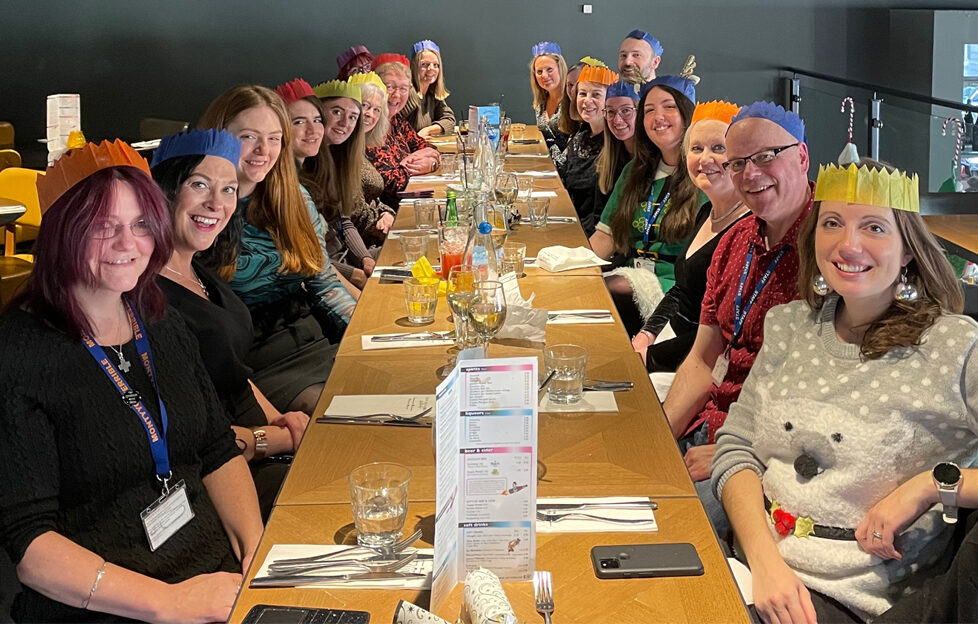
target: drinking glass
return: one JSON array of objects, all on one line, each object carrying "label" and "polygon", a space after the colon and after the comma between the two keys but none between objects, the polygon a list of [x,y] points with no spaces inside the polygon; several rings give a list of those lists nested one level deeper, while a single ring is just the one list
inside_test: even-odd
[{"label": "drinking glass", "polygon": [[532,196],[533,185],[534,181],[533,177],[529,175],[524,174],[517,176],[517,198],[526,201]]},{"label": "drinking glass", "polygon": [[428,232],[416,230],[414,231],[407,231],[400,234],[399,239],[405,265],[409,267],[414,265],[420,258],[426,254],[428,245]]},{"label": "drinking glass", "polygon": [[500,143],[503,145],[502,150],[504,154],[506,151],[510,137],[512,124],[512,120],[506,116],[500,119]]},{"label": "drinking glass", "polygon": [[437,227],[437,202],[433,199],[419,199],[414,201],[414,215],[416,228],[420,229],[432,229]]},{"label": "drinking glass", "polygon": [[516,141],[522,141],[524,138],[524,133],[526,128],[526,124],[520,123],[513,123],[510,130],[511,136],[511,140]]},{"label": "drinking glass", "polygon": [[584,347],[570,344],[561,344],[544,348],[544,360],[547,377],[554,373],[547,389],[551,402],[558,404],[572,404],[581,400],[583,396],[583,390],[588,352]]},{"label": "drinking glass", "polygon": [[439,168],[439,173],[444,176],[449,177],[455,177],[457,174],[457,169],[456,154],[446,153],[441,155],[441,158]]},{"label": "drinking glass", "polygon": [[527,202],[531,227],[539,229],[544,228],[547,224],[547,220],[549,209],[550,199],[546,197],[530,197]]},{"label": "drinking glass", "polygon": [[375,547],[389,547],[399,539],[405,522],[408,503],[408,487],[413,473],[407,467],[393,463],[381,463],[377,462],[360,466],[353,470],[349,477],[352,510],[357,533],[357,540],[360,545]]},{"label": "drinking glass", "polygon": [[514,272],[517,278],[525,277],[524,269],[526,253],[526,246],[524,243],[512,242],[507,242],[502,249],[503,253],[501,273],[505,274],[510,271]]},{"label": "drinking glass", "polygon": [[469,232],[468,224],[455,226],[440,226],[439,231],[439,250],[441,258],[441,274],[443,279],[449,279],[451,268],[463,264],[465,249]]},{"label": "drinking glass", "polygon": [[501,173],[497,175],[494,193],[496,202],[506,207],[507,211],[511,209],[516,199],[518,190],[518,181],[517,176],[511,173]]},{"label": "drinking glass", "polygon": [[439,280],[435,278],[410,278],[404,282],[405,288],[405,298],[409,322],[416,324],[429,324],[434,321],[439,287]]},{"label": "drinking glass", "polygon": [[504,324],[506,315],[506,304],[502,284],[497,281],[484,281],[476,284],[474,290],[474,294],[469,303],[468,317],[475,332],[481,340],[485,357],[488,357],[488,344],[492,337],[497,334]]}]

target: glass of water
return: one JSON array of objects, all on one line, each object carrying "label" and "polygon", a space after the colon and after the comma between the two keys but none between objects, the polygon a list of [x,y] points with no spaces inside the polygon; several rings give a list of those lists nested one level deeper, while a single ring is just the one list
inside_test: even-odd
[{"label": "glass of water", "polygon": [[399,239],[405,265],[409,267],[413,266],[421,257],[426,255],[428,248],[429,232],[421,230],[401,232]]},{"label": "glass of water", "polygon": [[353,470],[349,477],[352,509],[359,544],[374,547],[384,547],[391,546],[400,538],[407,514],[408,498],[408,486],[413,473],[407,467],[393,463],[371,463],[359,467]]},{"label": "glass of water", "polygon": [[405,299],[408,312],[408,321],[415,324],[429,324],[434,321],[438,295],[439,285],[439,279],[426,279],[410,278],[404,282],[405,288]]},{"label": "glass of water", "polygon": [[544,362],[547,376],[554,373],[547,389],[550,400],[556,404],[574,404],[582,399],[588,352],[586,348],[577,345],[561,344],[544,348]]},{"label": "glass of water", "polygon": [[538,229],[546,227],[549,209],[550,198],[545,197],[530,197],[528,200],[528,208],[531,227]]}]

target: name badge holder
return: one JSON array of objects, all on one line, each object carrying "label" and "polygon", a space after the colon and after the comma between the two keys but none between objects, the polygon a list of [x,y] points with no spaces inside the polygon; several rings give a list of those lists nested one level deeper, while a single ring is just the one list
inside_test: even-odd
[{"label": "name badge holder", "polygon": [[[651,230],[655,227],[671,196],[671,192],[667,191],[662,197],[659,202],[654,202],[653,192],[650,192],[646,203],[645,214],[645,222],[643,236],[643,243],[642,248],[637,250],[638,257],[633,262],[633,267],[647,270],[654,271],[655,262],[658,258],[658,253],[648,251]],[[653,206],[655,209],[653,213]]]},{"label": "name badge holder", "polygon": [[83,336],[83,343],[118,391],[121,399],[137,416],[146,431],[156,470],[156,478],[162,485],[160,497],[141,512],[140,516],[151,551],[155,551],[194,517],[187,493],[185,482],[181,480],[171,487],[169,483],[173,476],[170,468],[166,438],[168,423],[167,413],[158,388],[149,342],[144,332],[141,321],[128,303],[124,302],[140,358],[157,395],[163,432],[158,431],[155,423],[146,408],[139,393],[127,383],[100,346],[88,335]]}]

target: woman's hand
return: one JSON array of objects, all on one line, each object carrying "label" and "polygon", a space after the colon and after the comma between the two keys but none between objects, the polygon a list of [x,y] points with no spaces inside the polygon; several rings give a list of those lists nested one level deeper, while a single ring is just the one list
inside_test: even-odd
[{"label": "woman's hand", "polygon": [[376,229],[381,232],[388,233],[394,222],[394,216],[390,213],[384,212],[376,223]]},{"label": "woman's hand", "polygon": [[373,270],[376,266],[376,262],[373,257],[367,256],[362,259],[361,265],[364,272],[368,277],[372,274]]},{"label": "woman's hand", "polygon": [[781,558],[766,565],[752,567],[752,577],[753,597],[756,610],[766,624],[816,624],[816,613],[808,590]]},{"label": "woman's hand", "polygon": [[708,445],[693,446],[688,449],[684,457],[684,462],[689,472],[691,478],[694,482],[709,479],[711,475],[710,469],[712,460],[716,451],[716,444],[706,444]]},{"label": "woman's hand", "polygon": [[631,341],[633,348],[640,356],[644,364],[647,360],[647,350],[655,342],[655,336],[649,332],[642,330]]},{"label": "woman's hand", "polygon": [[902,484],[872,507],[856,528],[855,537],[861,548],[866,552],[885,559],[902,559],[902,554],[894,548],[894,537],[920,516],[923,512],[937,501],[937,490],[931,480],[931,471],[916,475]]},{"label": "woman's hand", "polygon": [[421,129],[418,133],[422,138],[426,139],[434,135],[439,135],[443,133],[443,129],[439,124],[434,124]]},{"label": "woman's hand", "polygon": [[350,278],[350,282],[355,286],[362,291],[366,284],[367,280],[367,275],[363,270],[358,268],[354,268],[352,274]]},{"label": "woman's hand", "polygon": [[187,623],[198,623],[222,622],[228,619],[235,599],[240,589],[244,577],[240,574],[218,572],[199,575],[170,586],[170,595],[167,601],[169,607],[162,615],[161,622]]},{"label": "woman's hand", "polygon": [[298,446],[310,420],[310,416],[301,411],[285,412],[271,424],[284,428],[288,431],[292,440],[292,446],[291,450],[297,450]]}]

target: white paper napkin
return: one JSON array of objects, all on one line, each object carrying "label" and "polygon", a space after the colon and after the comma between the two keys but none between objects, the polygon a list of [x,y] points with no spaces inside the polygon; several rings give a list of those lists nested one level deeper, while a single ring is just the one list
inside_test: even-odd
[{"label": "white paper napkin", "polygon": [[[373,350],[437,346],[454,345],[454,337],[444,338],[434,338],[422,340],[386,341],[371,341],[372,335],[363,335],[361,338],[361,347],[363,351]],[[403,332],[392,334],[381,334],[376,336],[395,336],[403,334]],[[411,332],[414,333],[422,333],[420,332]]]},{"label": "white paper napkin", "polygon": [[[296,588],[325,588],[329,587],[386,589],[395,588],[424,590],[430,589],[433,560],[429,558],[417,559],[398,571],[403,572],[426,574],[426,578],[409,579],[329,581],[299,585]],[[347,545],[280,544],[276,544],[272,546],[255,577],[268,576],[268,566],[278,560],[321,555],[351,548]],[[353,566],[332,568],[327,573],[360,573],[368,570]],[[351,553],[351,557],[369,557],[377,553],[358,550]],[[419,554],[432,555],[433,549],[418,549]]]},{"label": "white paper napkin", "polygon": [[481,567],[469,572],[465,579],[463,595],[465,606],[469,613],[472,624],[500,624],[512,622],[517,622],[511,606],[498,578],[493,572]]},{"label": "white paper napkin", "polygon": [[727,558],[727,561],[745,604],[750,605],[754,604],[753,598],[752,579],[752,575],[750,569],[736,558]]},{"label": "white paper napkin", "polygon": [[565,246],[549,246],[538,251],[536,265],[550,272],[559,272],[572,269],[606,265],[611,263],[601,259],[591,250],[585,247],[569,248]]},{"label": "white paper napkin", "polygon": [[557,318],[548,319],[548,325],[585,324],[605,324],[614,323],[614,319],[609,310],[604,309],[574,309],[570,310],[549,310],[548,314],[598,313],[599,312],[607,312],[608,316],[596,318],[589,318],[585,316],[561,316]]},{"label": "white paper napkin", "polygon": [[337,416],[346,415],[359,416],[382,412],[403,415],[412,415],[429,408],[433,408],[435,404],[435,394],[391,394],[387,395],[335,395],[323,415],[330,416]]},{"label": "white paper napkin", "polygon": [[387,238],[399,238],[402,233],[407,232],[419,231],[423,231],[427,232],[431,236],[437,236],[438,234],[437,229],[424,229],[412,228],[408,229],[390,230],[387,235]]},{"label": "white paper napkin", "polygon": [[557,197],[557,193],[554,191],[532,191],[531,197],[536,198],[553,198]]},{"label": "white paper napkin", "polygon": [[535,171],[531,170],[527,170],[525,171],[513,171],[514,174],[540,178],[549,178],[559,176],[555,170]]},{"label": "white paper napkin", "polygon": [[[651,507],[642,508],[587,507],[582,509],[564,509],[552,511],[555,515],[576,511],[602,517],[625,519],[643,519],[649,522],[630,524],[618,523],[587,518],[571,517],[552,522],[537,519],[536,532],[543,533],[597,532],[646,532],[659,530]],[[595,504],[618,502],[632,502],[649,503],[649,497],[549,497],[538,499],[538,505],[542,506],[548,503]]]},{"label": "white paper napkin", "polygon": [[545,393],[543,398],[539,402],[539,412],[581,413],[602,412],[619,412],[614,392],[599,391],[597,392],[584,392],[581,400],[572,404],[559,404],[551,402],[549,393]]},{"label": "white paper napkin", "polygon": [[447,621],[433,614],[425,609],[406,601],[402,600],[398,603],[395,613],[393,624],[449,624]]},{"label": "white paper napkin", "polygon": [[417,175],[411,177],[411,181],[426,182],[447,182],[458,181],[459,177],[457,173],[446,175]]}]

